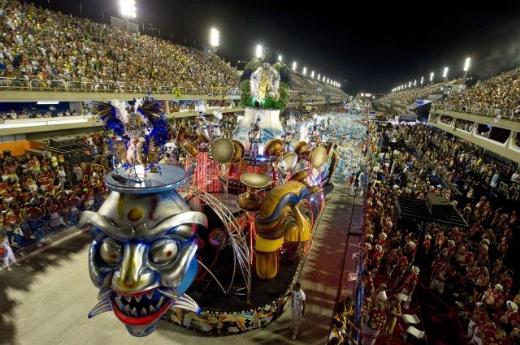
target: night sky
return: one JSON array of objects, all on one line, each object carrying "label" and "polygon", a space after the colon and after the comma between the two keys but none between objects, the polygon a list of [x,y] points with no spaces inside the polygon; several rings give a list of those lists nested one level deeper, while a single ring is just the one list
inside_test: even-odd
[{"label": "night sky", "polygon": [[[138,17],[133,21],[147,27],[151,23],[160,29],[161,36],[178,43],[199,47],[207,44],[209,27],[216,26],[221,32],[220,55],[235,65],[237,60],[248,60],[253,56],[255,44],[261,43],[275,53],[280,51],[289,63],[296,59],[300,68],[304,66],[341,82],[343,89],[350,93],[359,91],[386,92],[396,85],[428,75],[433,70],[438,78],[444,66],[450,66],[450,77],[461,73],[464,58],[470,55],[473,59],[472,72],[476,79],[483,78],[520,64],[520,1],[489,1],[483,5],[476,1],[420,1],[398,4],[394,1],[385,1],[383,6],[375,1],[367,1],[360,5],[350,1],[333,2],[317,1],[310,3],[280,0],[276,1],[137,0]],[[87,16],[97,21],[109,22],[110,15],[118,15],[118,0],[34,0],[43,6],[75,15]]]}]

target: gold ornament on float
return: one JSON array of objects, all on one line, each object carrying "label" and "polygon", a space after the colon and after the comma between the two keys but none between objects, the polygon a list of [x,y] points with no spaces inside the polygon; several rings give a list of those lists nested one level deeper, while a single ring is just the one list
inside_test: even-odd
[{"label": "gold ornament on float", "polygon": [[240,208],[246,211],[255,212],[260,208],[261,204],[261,199],[258,194],[258,191],[265,188],[269,186],[272,182],[270,178],[264,175],[253,173],[245,173],[240,176],[240,180],[247,188],[247,192],[243,193],[238,196],[238,204]]}]

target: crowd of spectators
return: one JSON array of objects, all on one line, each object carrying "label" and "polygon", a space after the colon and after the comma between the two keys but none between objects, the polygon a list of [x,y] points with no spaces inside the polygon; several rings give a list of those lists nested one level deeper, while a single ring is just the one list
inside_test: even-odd
[{"label": "crowd of spectators", "polygon": [[[80,211],[95,207],[102,199],[105,192],[103,177],[108,166],[108,161],[104,160],[101,154],[96,155],[94,162],[75,162],[67,161],[64,157],[52,154],[48,151],[39,151],[43,154],[27,154],[21,157],[6,156],[0,151],[0,198],[0,234],[7,238],[11,247],[16,249],[39,240],[49,232],[77,222]],[[97,153],[103,153],[106,148],[103,137],[98,134],[80,139],[82,143],[90,145],[92,148],[88,154]]]},{"label": "crowd of spectators", "polygon": [[236,70],[216,55],[175,44],[162,39],[137,33],[130,33],[118,28],[38,7],[31,3],[27,3],[16,0],[0,0],[0,77],[23,79],[37,81],[36,85],[48,86],[55,81],[74,81],[97,88],[103,85],[113,85],[117,87],[132,86],[162,86],[174,88],[194,89],[210,93],[216,89],[237,87],[239,80]]},{"label": "crowd of spectators", "polygon": [[[518,210],[499,195],[493,195],[499,178],[517,180],[519,175],[512,167],[500,168],[497,162],[486,162],[475,148],[465,144],[443,132],[423,125],[380,128],[371,123],[370,130],[370,180],[364,213],[364,233],[361,258],[363,263],[362,284],[365,291],[360,329],[356,329],[351,319],[338,319],[338,315],[345,314],[345,306],[340,307],[333,322],[330,344],[351,344],[355,342],[348,334],[360,334],[362,344],[383,343],[392,339],[402,342],[413,333],[415,337],[422,337],[422,331],[410,332],[410,324],[402,318],[406,314],[420,314],[421,302],[414,295],[417,285],[421,284],[428,293],[435,294],[445,303],[458,311],[458,316],[468,330],[459,336],[472,344],[494,344],[511,345],[520,342],[520,318],[518,312],[520,294],[511,265],[515,263],[510,246],[513,236],[520,226]],[[430,222],[423,225],[404,223],[397,216],[396,199],[401,196],[425,200],[429,192],[444,197],[458,210],[468,224],[466,228]],[[430,341],[442,335],[430,334]]]},{"label": "crowd of spectators", "polygon": [[473,132],[474,126],[475,125],[474,122],[462,119],[457,119],[456,122],[455,127],[458,129],[460,129],[470,133]]},{"label": "crowd of spectators", "polygon": [[492,116],[498,116],[516,118],[520,115],[520,67],[500,74],[496,76],[483,81],[479,81],[474,85],[460,92],[452,92],[447,98],[436,104],[438,108]]},{"label": "crowd of spectators", "polygon": [[306,77],[298,73],[292,72],[291,75],[291,80],[290,89],[306,95],[319,96],[329,96],[333,98],[343,99],[347,96],[341,89],[319,82],[314,79]]},{"label": "crowd of spectators", "polygon": [[59,117],[78,116],[79,114],[76,109],[70,110],[58,111],[54,111],[51,109],[47,109],[49,110],[33,111],[24,110],[18,111],[13,110],[7,111],[0,111],[0,119],[3,120],[29,119],[36,118],[50,118]]},{"label": "crowd of spectators", "polygon": [[[436,83],[433,84],[406,89],[401,91],[397,91],[389,93],[380,99],[380,101],[387,102],[394,102],[406,106],[416,101],[414,100],[427,98],[429,95],[437,93],[438,94],[442,93],[441,88],[445,83]],[[456,80],[449,83],[456,83]]]},{"label": "crowd of spectators", "polygon": [[440,121],[445,124],[447,125],[451,125],[453,122],[453,117],[449,116],[441,116]]}]

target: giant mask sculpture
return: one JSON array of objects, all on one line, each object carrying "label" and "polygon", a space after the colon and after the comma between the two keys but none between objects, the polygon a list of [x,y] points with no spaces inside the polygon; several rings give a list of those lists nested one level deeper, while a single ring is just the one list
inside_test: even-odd
[{"label": "giant mask sculpture", "polygon": [[146,336],[154,330],[159,319],[169,308],[176,307],[199,312],[198,304],[185,294],[197,274],[198,266],[196,255],[197,247],[195,236],[198,227],[207,227],[207,219],[203,213],[191,211],[185,201],[176,190],[185,180],[184,170],[178,167],[158,165],[144,177],[138,173],[146,168],[136,166],[126,171],[119,167],[105,177],[105,182],[111,192],[98,212],[85,211],[81,216],[80,225],[90,224],[92,228],[92,240],[88,258],[90,277],[95,286],[99,289],[99,301],[89,313],[89,319],[103,312],[112,310],[118,319],[124,323],[130,333],[135,336]]}]

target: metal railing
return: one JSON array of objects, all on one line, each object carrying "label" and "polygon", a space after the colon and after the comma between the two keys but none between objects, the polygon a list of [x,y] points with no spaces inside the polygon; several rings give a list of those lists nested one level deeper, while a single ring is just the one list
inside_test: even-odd
[{"label": "metal railing", "polygon": [[[13,78],[0,77],[0,90],[29,91],[75,92],[96,93],[137,93],[144,94],[149,92],[153,94],[171,94],[180,97],[184,95],[217,96],[240,96],[242,91],[237,87],[219,87],[209,88],[205,87],[197,88],[191,88],[179,87],[171,85],[145,85],[133,84],[117,81],[111,82],[52,80],[45,80]],[[289,93],[291,98],[301,97],[303,99],[311,97],[320,98],[328,94],[341,100],[341,95],[331,92],[322,92],[317,95],[315,90],[290,90]]]},{"label": "metal railing", "polygon": [[208,88],[192,88],[178,87],[170,85],[146,85],[130,84],[122,82],[106,82],[84,81],[48,80],[35,80],[8,78],[1,77],[0,80],[0,90],[40,91],[86,92],[107,93],[146,93],[150,92],[154,94],[193,95],[215,96],[232,95],[241,95],[240,89],[236,87],[228,88],[224,87]]},{"label": "metal railing", "polygon": [[496,117],[501,116],[502,118],[506,118],[517,121],[520,121],[520,109],[505,109],[493,107],[462,106],[459,106],[451,104],[435,104],[432,106],[433,110],[438,110],[453,111],[463,113],[486,116],[491,117]]},{"label": "metal railing", "polygon": [[105,199],[106,194],[99,194],[95,196],[91,205],[77,205],[78,208],[74,211],[71,210],[66,213],[58,212],[62,223],[58,224],[54,224],[49,213],[36,218],[27,217],[18,224],[14,225],[21,230],[19,231],[8,231],[7,235],[10,241],[15,244],[15,250],[25,247],[38,242],[50,235],[73,225],[77,224],[81,212],[88,210],[93,211],[97,211]]}]

